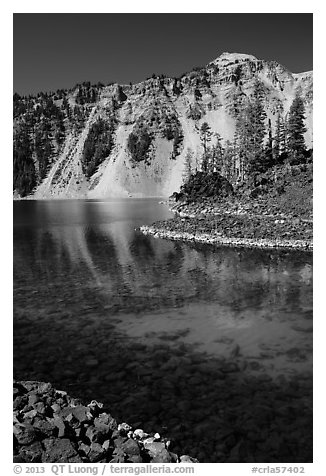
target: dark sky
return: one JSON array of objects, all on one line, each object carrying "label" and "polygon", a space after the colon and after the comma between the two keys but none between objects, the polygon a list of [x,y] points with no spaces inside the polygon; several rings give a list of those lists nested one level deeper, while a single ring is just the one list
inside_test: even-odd
[{"label": "dark sky", "polygon": [[300,72],[312,69],[313,52],[312,48],[313,28],[312,14],[273,14],[229,14],[213,13],[191,14],[187,13],[175,14],[115,14],[111,13],[77,14],[30,14],[14,14],[14,91],[25,94],[73,87],[78,82],[88,80],[94,83],[100,81],[104,83],[113,82],[123,83],[140,82],[154,73],[178,76],[196,66],[205,65],[225,51],[252,54],[261,59],[278,61],[293,72]]}]

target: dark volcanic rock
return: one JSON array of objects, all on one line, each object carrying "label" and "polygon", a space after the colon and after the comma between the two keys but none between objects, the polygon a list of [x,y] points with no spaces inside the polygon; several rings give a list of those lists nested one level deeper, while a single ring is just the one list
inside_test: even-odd
[{"label": "dark volcanic rock", "polygon": [[36,441],[30,445],[24,446],[20,449],[20,455],[24,460],[26,462],[40,462],[42,461],[42,457],[43,449],[41,443],[38,441]]},{"label": "dark volcanic rock", "polygon": [[37,433],[41,433],[44,437],[49,437],[54,436],[57,432],[57,428],[54,422],[55,421],[48,421],[43,419],[39,419],[33,423],[33,426]]},{"label": "dark volcanic rock", "polygon": [[81,423],[83,422],[87,422],[90,418],[90,413],[88,408],[84,406],[80,405],[76,407],[75,407],[72,412],[73,416]]},{"label": "dark volcanic rock", "polygon": [[92,442],[90,448],[90,450],[87,456],[91,462],[98,462],[104,458],[106,454],[107,451],[98,443],[94,442]]},{"label": "dark volcanic rock", "polygon": [[69,439],[60,439],[48,438],[42,441],[44,448],[42,462],[82,462],[82,460],[78,454],[76,450]]},{"label": "dark volcanic rock", "polygon": [[158,434],[151,436],[139,428],[134,432],[132,427],[127,423],[117,424],[116,420],[108,413],[103,410],[103,405],[94,400],[87,406],[83,405],[79,400],[72,398],[64,392],[55,390],[48,382],[14,382],[14,443],[14,462],[50,462],[78,463],[85,462],[131,462],[135,463],[150,462],[178,462],[178,456],[169,452]]},{"label": "dark volcanic rock", "polygon": [[33,427],[30,423],[23,423],[21,424],[15,424],[14,427],[14,434],[17,440],[18,444],[23,445],[27,445],[33,442],[36,438],[36,433]]},{"label": "dark volcanic rock", "polygon": [[108,426],[102,425],[102,427],[99,427],[89,426],[86,431],[86,436],[89,440],[91,442],[97,442],[101,444],[107,439],[111,436],[112,432]]},{"label": "dark volcanic rock", "polygon": [[130,439],[128,439],[128,440],[123,443],[122,443],[121,447],[127,456],[140,456],[140,448],[136,440]]},{"label": "dark volcanic rock", "polygon": [[56,426],[58,430],[58,435],[56,435],[60,438],[64,437],[66,433],[66,426],[64,421],[60,417],[56,416],[55,416],[52,421],[55,426]]}]

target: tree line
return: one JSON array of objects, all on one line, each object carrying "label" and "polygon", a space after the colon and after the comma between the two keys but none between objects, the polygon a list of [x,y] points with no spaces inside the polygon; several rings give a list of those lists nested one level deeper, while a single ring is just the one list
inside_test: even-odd
[{"label": "tree line", "polygon": [[305,122],[305,109],[303,100],[300,95],[296,94],[289,111],[285,116],[279,110],[275,123],[274,130],[272,129],[271,120],[267,118],[264,108],[261,88],[258,80],[254,87],[253,95],[241,112],[237,115],[235,132],[233,141],[226,141],[223,146],[221,135],[213,133],[207,122],[203,123],[200,130],[200,137],[202,149],[201,158],[197,158],[192,150],[188,149],[185,158],[183,182],[187,181],[191,175],[199,170],[206,173],[218,172],[232,183],[242,182],[261,173],[278,164],[284,163],[297,164],[305,162],[312,152],[306,149],[304,137],[306,131]]}]

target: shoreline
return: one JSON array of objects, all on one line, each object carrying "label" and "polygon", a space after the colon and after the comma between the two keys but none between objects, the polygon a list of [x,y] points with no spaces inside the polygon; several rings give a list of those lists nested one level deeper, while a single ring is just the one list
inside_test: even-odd
[{"label": "shoreline", "polygon": [[94,197],[82,196],[71,197],[67,196],[43,197],[35,197],[34,195],[30,195],[25,197],[13,197],[13,202],[28,201],[66,201],[71,200],[71,201],[75,200],[86,201],[97,201],[122,200],[120,199],[129,200],[149,200],[153,199],[160,200],[159,203],[162,204],[167,204],[167,198],[163,196],[141,196],[119,195],[105,196],[101,197],[101,196]]},{"label": "shoreline", "polygon": [[229,206],[225,203],[214,206],[204,203],[197,204],[171,203],[170,201],[165,203],[171,212],[175,214],[173,218],[163,221],[155,222],[150,225],[143,225],[138,229],[145,235],[149,235],[158,238],[214,245],[268,249],[285,248],[313,252],[312,230],[313,220],[309,217],[288,216],[278,211],[273,213],[254,207],[238,204]]},{"label": "shoreline", "polygon": [[154,224],[150,226],[143,225],[138,229],[145,235],[150,235],[155,238],[168,239],[175,241],[197,242],[203,244],[218,245],[238,247],[259,248],[286,248],[299,249],[305,251],[313,251],[313,246],[312,242],[301,240],[280,240],[274,241],[266,238],[257,240],[248,238],[232,238],[201,233],[194,234],[185,232],[172,231],[157,227]]}]

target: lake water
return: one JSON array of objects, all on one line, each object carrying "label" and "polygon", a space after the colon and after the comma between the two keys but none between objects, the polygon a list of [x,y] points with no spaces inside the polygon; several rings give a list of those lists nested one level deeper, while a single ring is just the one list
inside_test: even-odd
[{"label": "lake water", "polygon": [[51,381],[56,387],[88,402],[94,398],[105,403],[114,417],[148,431],[157,431],[172,438],[171,450],[192,455],[203,462],[312,462],[312,254],[298,251],[241,249],[191,244],[155,239],[135,231],[136,227],[172,216],[165,205],[154,199],[82,201],[14,201],[14,375],[16,379]]}]

